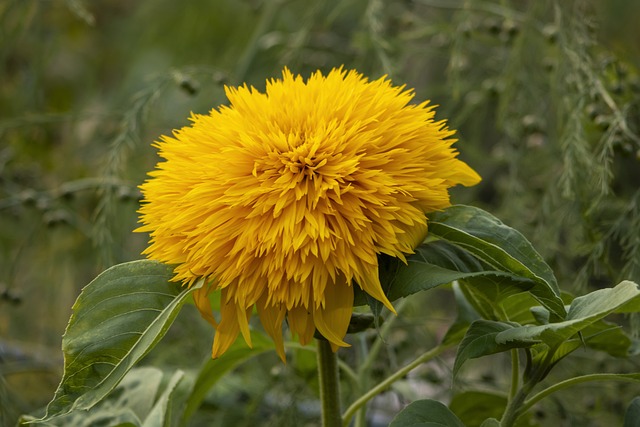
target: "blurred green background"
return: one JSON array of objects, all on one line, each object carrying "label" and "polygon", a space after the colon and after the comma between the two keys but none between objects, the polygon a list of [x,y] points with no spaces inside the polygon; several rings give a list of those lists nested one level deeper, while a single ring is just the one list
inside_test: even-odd
[{"label": "blurred green background", "polygon": [[[565,0],[342,0],[307,1],[297,0],[138,1],[110,0],[1,0],[0,5],[0,425],[13,425],[20,414],[36,411],[49,401],[61,375],[60,339],[80,289],[104,269],[116,263],[140,258],[147,236],[133,234],[140,195],[137,187],[158,160],[151,142],[188,123],[189,112],[204,113],[226,102],[223,87],[247,82],[263,90],[265,79],[280,76],[283,65],[304,76],[318,69],[326,71],[341,65],[358,70],[373,79],[388,74],[395,84],[415,88],[416,102],[428,99],[439,106],[436,114],[458,132],[460,155],[485,178],[479,186],[453,191],[453,201],[481,206],[525,234],[555,270],[563,290],[578,292],[613,285],[625,277],[640,283],[640,27],[640,2]],[[312,425],[317,414],[313,364],[281,365],[271,354],[229,376],[222,390],[216,390],[193,424],[232,425]],[[381,374],[433,345],[454,316],[450,292],[438,291],[415,297],[401,320],[379,368]],[[210,353],[211,331],[188,306],[161,346],[149,356],[150,362],[162,367],[198,365]],[[613,393],[585,394],[570,406],[554,401],[536,415],[540,420],[553,416],[566,425],[599,425],[618,420],[630,397],[640,391],[616,384]],[[431,367],[420,373],[420,385],[444,400],[451,392],[445,360],[439,370]],[[480,366],[464,380],[491,388],[500,377],[495,367]],[[394,391],[397,405],[418,392],[408,384]],[[576,373],[600,361],[576,356]],[[383,426],[388,399],[378,405]]]}]

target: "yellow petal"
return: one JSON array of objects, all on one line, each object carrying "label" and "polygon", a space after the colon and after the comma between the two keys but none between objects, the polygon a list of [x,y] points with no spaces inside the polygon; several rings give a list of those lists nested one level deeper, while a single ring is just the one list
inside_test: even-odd
[{"label": "yellow petal", "polygon": [[312,313],[302,306],[298,306],[289,310],[287,316],[289,327],[293,334],[298,335],[299,342],[303,345],[307,345],[313,337],[315,330]]},{"label": "yellow petal", "polygon": [[478,184],[482,179],[478,173],[465,163],[461,161],[456,160],[457,165],[455,169],[456,173],[452,176],[448,177],[449,180],[455,183],[458,183],[468,187]]},{"label": "yellow petal", "polygon": [[336,351],[338,346],[346,347],[350,345],[343,341],[349,325],[353,308],[353,302],[354,296],[353,289],[347,283],[328,283],[324,291],[325,305],[314,310],[314,322],[318,330],[331,344],[334,351]]},{"label": "yellow petal", "polygon": [[217,358],[225,352],[238,337],[240,330],[240,326],[238,323],[238,311],[241,311],[233,301],[227,300],[227,291],[223,289],[221,299],[221,321],[219,324],[215,334],[212,350],[212,358]]},{"label": "yellow petal", "polygon": [[252,343],[248,321],[250,317],[252,312],[253,306],[244,309],[236,305],[237,309],[236,310],[237,321],[241,332],[245,341],[249,347],[252,347]]},{"label": "yellow petal", "polygon": [[210,323],[214,328],[218,328],[218,323],[212,314],[210,302],[208,296],[210,292],[210,287],[204,286],[196,290],[193,294],[194,302],[196,306],[202,317]]},{"label": "yellow petal", "polygon": [[267,295],[266,292],[256,304],[257,310],[262,324],[265,330],[272,338],[276,346],[276,351],[283,362],[286,363],[286,358],[284,348],[282,332],[282,323],[284,319],[286,311],[285,306],[282,304],[275,306],[267,304]]},{"label": "yellow petal", "polygon": [[375,270],[369,269],[365,272],[365,276],[358,279],[358,282],[361,286],[363,290],[371,296],[384,304],[386,308],[390,310],[392,313],[397,314],[393,306],[384,293],[379,278],[377,268]]}]

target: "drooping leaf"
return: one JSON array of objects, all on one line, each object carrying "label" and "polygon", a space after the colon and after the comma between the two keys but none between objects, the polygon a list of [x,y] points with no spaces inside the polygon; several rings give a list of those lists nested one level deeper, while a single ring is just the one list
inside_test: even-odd
[{"label": "drooping leaf", "polygon": [[464,250],[444,241],[440,240],[426,243],[416,248],[415,253],[407,258],[407,265],[398,260],[390,259],[396,264],[389,264],[381,272],[381,280],[387,291],[387,296],[392,300],[407,296],[417,292],[431,289],[458,280],[468,280],[475,278],[485,280],[488,286],[493,284],[504,296],[531,289],[535,284],[532,280],[520,277],[508,272],[491,269],[488,265],[484,264]]},{"label": "drooping leaf", "polygon": [[514,324],[511,324],[481,319],[472,323],[468,329],[458,348],[453,370],[453,375],[455,376],[463,364],[469,359],[476,358],[508,350],[516,346],[509,343],[504,343],[498,344],[496,341],[496,335],[515,328]]},{"label": "drooping leaf", "polygon": [[623,308],[627,310],[640,308],[634,303],[640,300],[640,291],[635,283],[628,281],[623,281],[614,288],[600,289],[583,296],[574,299],[571,304],[565,321],[536,326],[526,325],[503,331],[496,336],[497,344],[525,344],[538,341],[544,342],[553,350],[569,338],[613,312],[619,311]]},{"label": "drooping leaf", "polygon": [[440,402],[429,399],[413,401],[399,413],[394,418],[389,425],[389,427],[464,427],[464,425],[460,420],[447,406]]},{"label": "drooping leaf", "polygon": [[105,271],[84,288],[73,306],[73,312],[63,338],[64,374],[53,400],[49,403],[44,421],[75,410],[91,408],[115,388],[129,370],[157,344],[167,331],[190,294],[201,285],[197,284],[189,289],[182,289],[179,284],[169,281],[173,275],[171,267],[150,260],[143,260],[117,265]]},{"label": "drooping leaf", "polygon": [[503,224],[499,219],[478,208],[462,205],[454,205],[442,211],[436,212],[429,215],[429,232],[433,235],[437,236],[464,249],[492,267],[496,271],[508,272],[523,278],[531,279],[535,284],[530,291],[542,305],[548,308],[556,320],[563,319],[566,313],[560,295],[559,287],[551,269],[524,236],[516,230]]}]

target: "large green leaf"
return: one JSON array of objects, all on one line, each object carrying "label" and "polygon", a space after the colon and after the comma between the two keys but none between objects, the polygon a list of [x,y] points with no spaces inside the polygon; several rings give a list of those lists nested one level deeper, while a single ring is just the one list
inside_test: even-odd
[{"label": "large green leaf", "polygon": [[496,344],[519,343],[527,345],[533,342],[543,342],[552,349],[558,348],[563,342],[613,312],[626,311],[639,311],[640,291],[635,283],[628,281],[624,281],[613,288],[601,289],[574,299],[571,304],[565,321],[536,326],[526,325],[506,330],[496,336]]},{"label": "large green leaf", "polygon": [[53,399],[49,404],[44,420],[48,420],[75,410],[91,408],[113,390],[131,368],[154,347],[165,334],[190,294],[201,285],[197,284],[189,289],[182,289],[179,284],[171,282],[172,272],[171,267],[150,260],[141,260],[114,266],[101,274],[83,289],[73,307],[73,312],[63,338],[64,375]]},{"label": "large green leaf", "polygon": [[429,399],[413,401],[397,415],[390,423],[388,427],[465,427],[458,417],[445,405],[437,401]]},{"label": "large green leaf", "polygon": [[388,280],[387,293],[388,297],[393,300],[421,291],[428,290],[456,280],[476,278],[482,277],[487,283],[492,283],[497,287],[514,286],[513,292],[520,292],[531,289],[535,285],[533,281],[518,276],[506,271],[502,271],[489,268],[467,252],[445,241],[432,241],[417,247],[414,254],[407,258],[407,266],[398,261],[395,266],[391,264],[388,268],[393,268],[392,274],[382,269],[381,276],[383,284]]},{"label": "large green leaf", "polygon": [[[415,249],[415,253],[409,256],[406,264],[399,260],[385,255],[379,256],[379,272],[382,288],[391,301],[422,291],[425,291],[458,280],[464,280],[486,289],[489,294],[496,293],[493,289],[497,289],[500,298],[488,298],[491,302],[473,306],[483,315],[482,309],[491,310],[493,304],[510,295],[527,291],[535,286],[535,282],[529,279],[520,277],[509,272],[494,270],[463,249],[442,240],[435,240],[423,244]],[[354,305],[361,305],[367,303],[370,307],[375,318],[379,315],[383,304],[356,288]]]},{"label": "large green leaf", "polygon": [[564,319],[566,312],[560,296],[559,287],[551,269],[524,236],[516,230],[503,224],[499,219],[478,208],[462,205],[454,205],[442,211],[432,213],[429,217],[429,233],[464,249],[490,266],[492,270],[511,273],[516,276],[532,280],[535,284],[529,291],[546,307],[550,310],[556,320]]}]

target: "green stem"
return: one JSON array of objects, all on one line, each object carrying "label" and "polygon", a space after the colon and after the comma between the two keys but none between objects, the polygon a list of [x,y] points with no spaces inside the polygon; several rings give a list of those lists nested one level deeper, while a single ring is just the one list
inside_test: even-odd
[{"label": "green stem", "polygon": [[539,392],[524,402],[522,406],[522,412],[529,410],[534,404],[551,394],[562,389],[581,383],[593,381],[615,381],[640,382],[640,374],[619,374],[601,373],[599,374],[590,374],[568,379],[555,384]]},{"label": "green stem", "polygon": [[343,415],[342,418],[342,426],[348,426],[354,414],[371,399],[389,387],[394,382],[402,378],[412,370],[418,366],[438,356],[447,349],[453,345],[450,344],[440,344],[440,345],[423,354],[410,363],[399,370],[375,386],[350,405]]},{"label": "green stem", "polygon": [[500,427],[511,427],[515,422],[522,412],[521,409],[527,395],[528,395],[528,391],[521,389],[510,399],[506,409],[500,422]]},{"label": "green stem", "polygon": [[329,342],[323,339],[317,339],[318,347],[317,355],[320,391],[320,396],[322,407],[322,427],[337,427],[341,426],[340,407],[339,379],[337,354],[333,351]]},{"label": "green stem", "polygon": [[531,393],[534,387],[548,374],[556,349],[550,349],[542,363],[533,370],[530,377],[515,394],[511,396],[499,424],[502,427],[511,427],[523,412],[523,405],[527,396]]},{"label": "green stem", "polygon": [[514,398],[517,392],[519,385],[519,357],[517,349],[512,349],[511,352],[512,365],[511,380],[510,399]]}]

